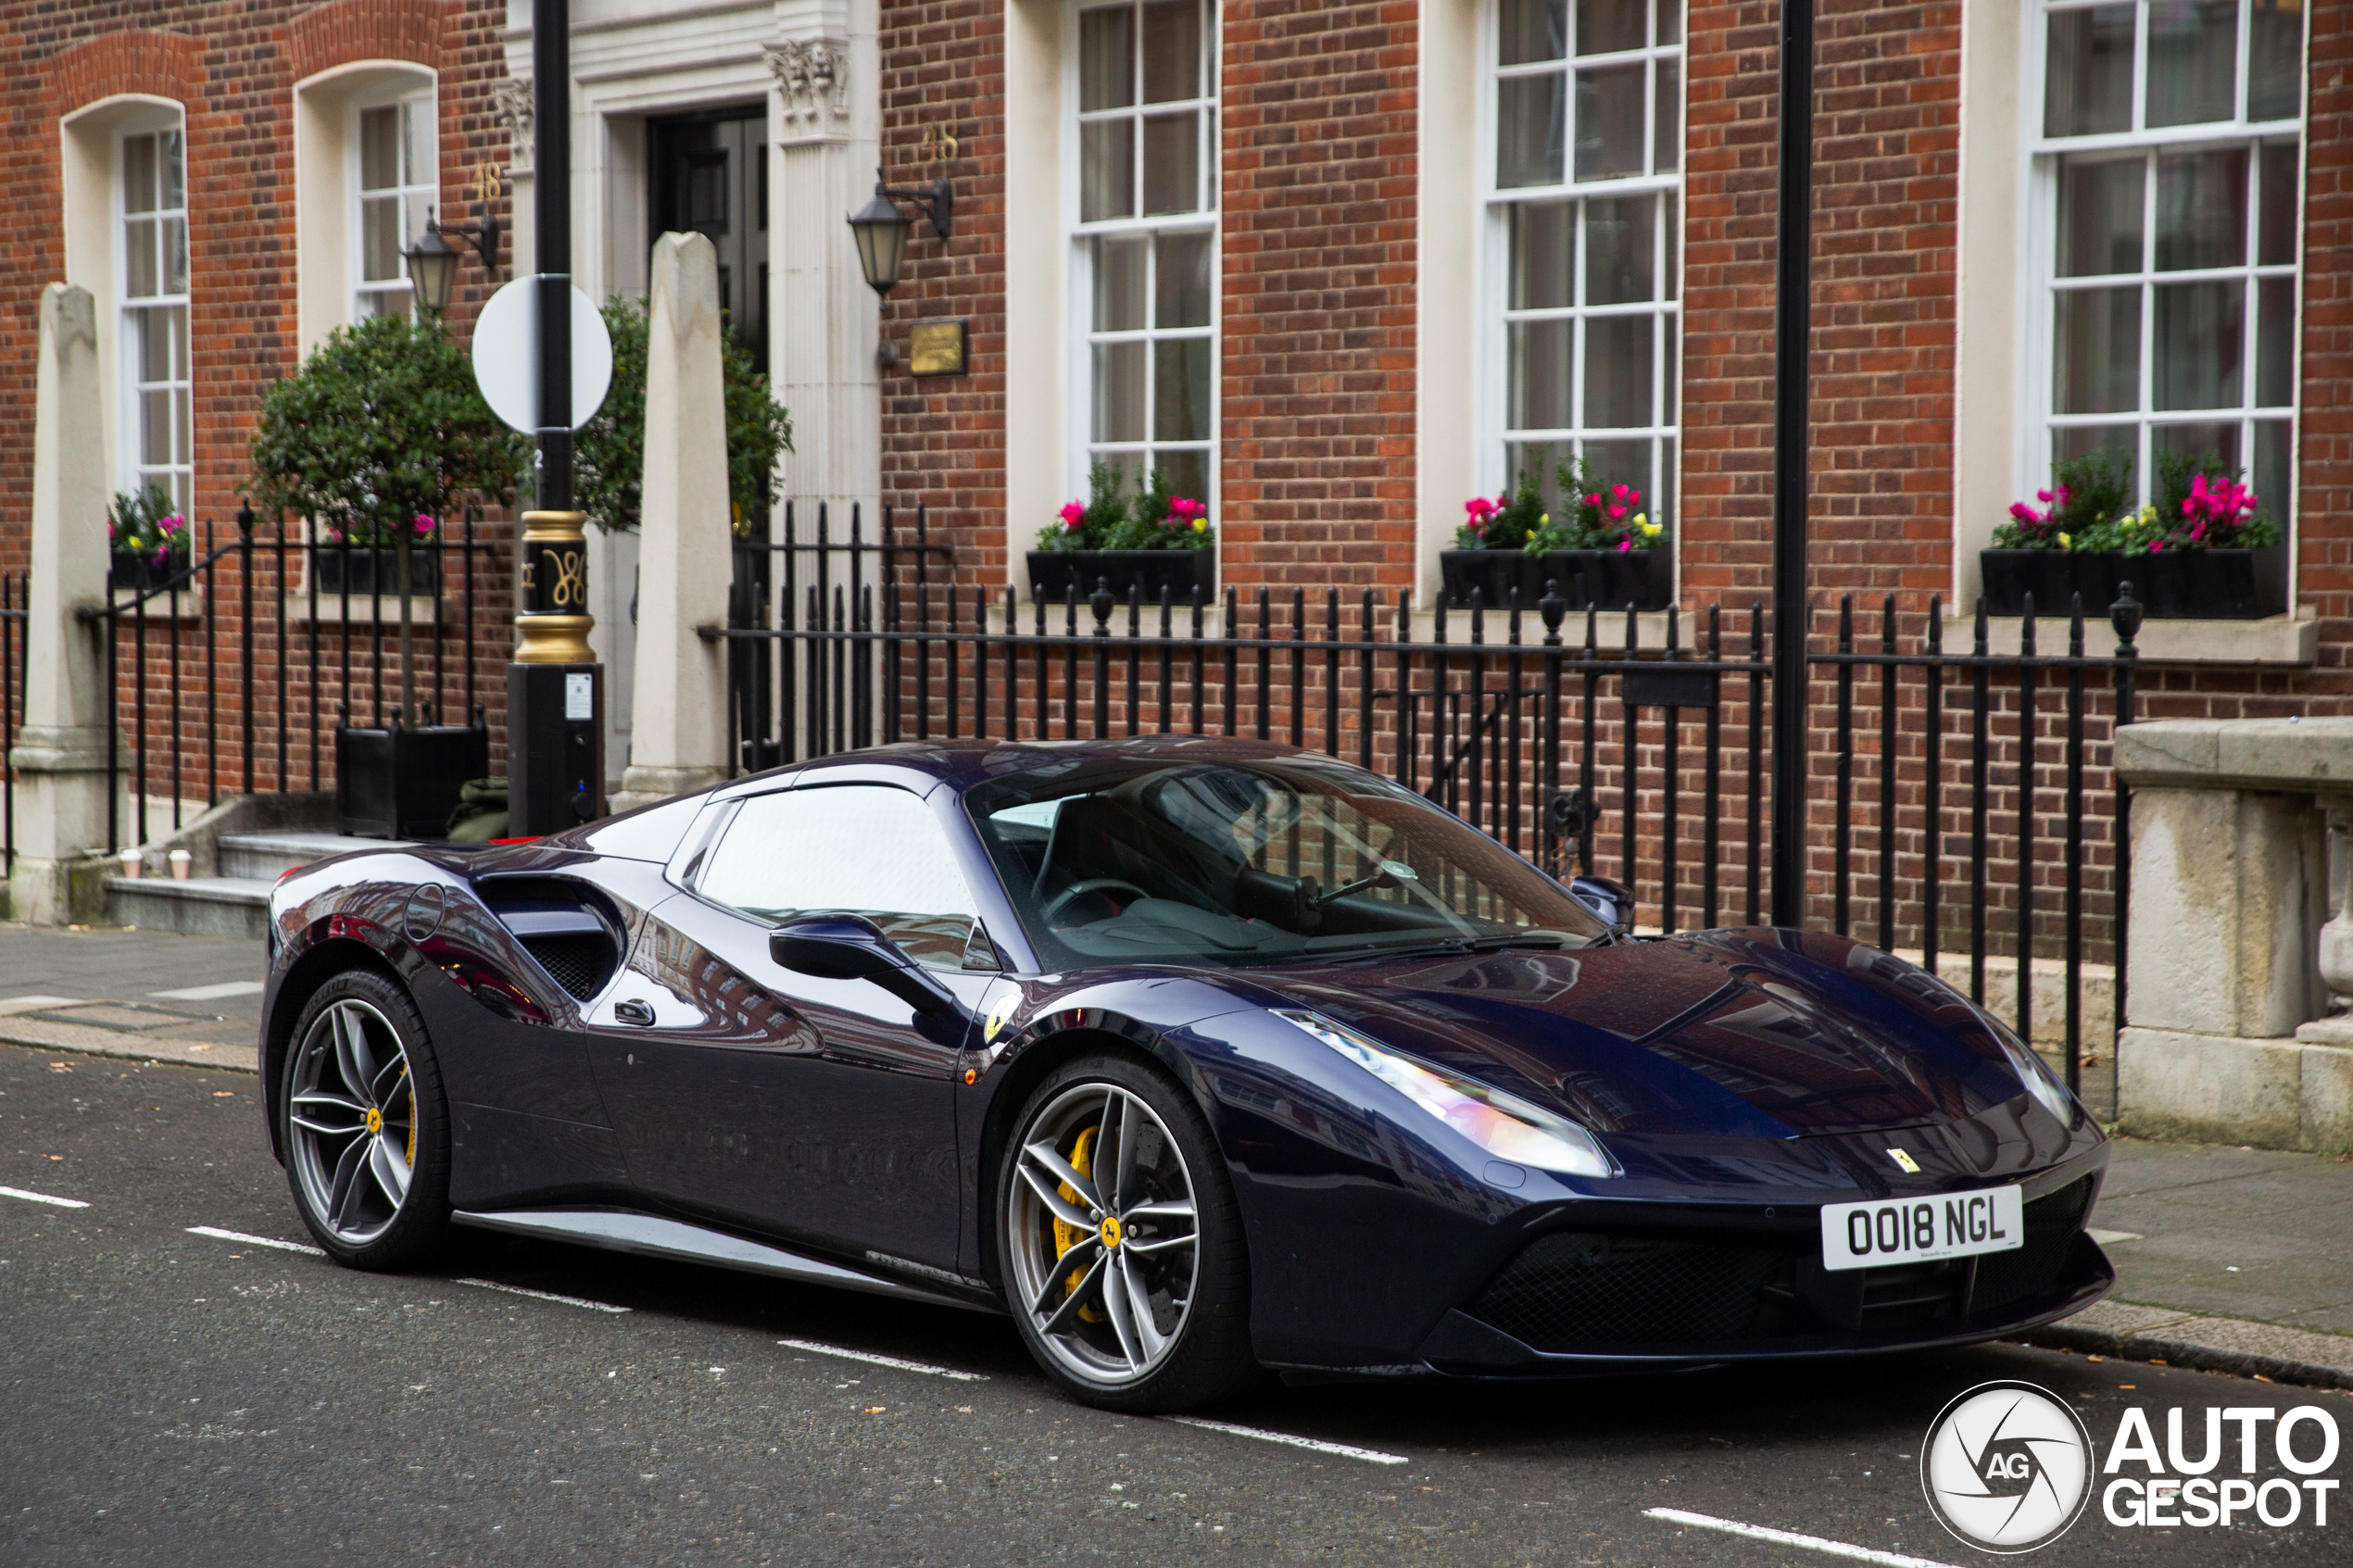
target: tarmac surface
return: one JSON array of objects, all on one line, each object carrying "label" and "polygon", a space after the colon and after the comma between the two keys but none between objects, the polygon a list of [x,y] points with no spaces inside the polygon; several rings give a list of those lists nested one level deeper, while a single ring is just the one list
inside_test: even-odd
[{"label": "tarmac surface", "polygon": [[[1050,1561],[1575,1563],[1973,1562],[1985,1560],[1934,1523],[1918,1473],[1923,1433],[1947,1399],[1989,1379],[2030,1380],[2068,1400],[2106,1454],[2137,1407],[2165,1443],[2167,1410],[2183,1408],[2196,1448],[2206,1409],[2317,1407],[2353,1428],[2353,1395],[2018,1345],[1756,1372],[1521,1386],[1415,1384],[1266,1389],[1206,1415],[1223,1427],[1100,1413],[1062,1399],[1002,1320],[516,1240],[470,1236],[434,1271],[390,1277],[341,1271],[308,1249],[245,1073],[21,1045],[0,1047],[0,1562],[308,1563],[344,1554],[414,1562],[997,1562]],[[2125,1143],[2094,1225],[2136,1236],[2109,1244],[2135,1311],[2248,1323],[2334,1343],[2352,1299],[2353,1167],[2315,1158]],[[159,998],[156,994],[258,977],[259,945],[0,929],[0,995],[182,1008],[251,1029],[254,997]],[[2339,1490],[2326,1524],[2152,1528],[2110,1524],[2098,1502],[2037,1562],[2343,1563],[2353,1505]],[[2289,1480],[2265,1442],[2250,1481]],[[2353,1481],[2353,1453],[2339,1452],[2322,1477]]]}]

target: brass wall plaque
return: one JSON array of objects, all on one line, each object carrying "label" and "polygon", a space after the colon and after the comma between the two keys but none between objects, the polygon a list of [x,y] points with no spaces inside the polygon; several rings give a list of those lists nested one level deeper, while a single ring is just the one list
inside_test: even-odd
[{"label": "brass wall plaque", "polygon": [[919,321],[911,328],[910,355],[912,374],[917,377],[961,374],[966,370],[966,322],[962,320]]}]

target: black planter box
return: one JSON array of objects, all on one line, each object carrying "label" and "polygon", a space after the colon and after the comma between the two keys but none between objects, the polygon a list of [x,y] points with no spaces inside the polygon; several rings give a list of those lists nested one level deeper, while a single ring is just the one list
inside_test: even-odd
[{"label": "black planter box", "polygon": [[488,774],[488,730],[480,726],[435,726],[423,728],[338,729],[336,742],[338,832],[364,837],[438,840],[447,836],[448,819],[460,801],[462,785]]},{"label": "black planter box", "polygon": [[1647,550],[1578,550],[1548,552],[1529,559],[1529,584],[1523,592],[1523,607],[1541,603],[1550,581],[1573,612],[1596,608],[1604,611],[1623,611],[1629,604],[1638,610],[1665,610],[1671,601],[1672,568],[1664,546]]},{"label": "black planter box", "polygon": [[1530,592],[1529,579],[1529,558],[1522,549],[1446,549],[1440,552],[1443,602],[1451,608],[1469,608],[1476,589],[1482,608],[1501,610],[1508,608],[1513,591],[1517,591],[1522,608],[1532,608],[1540,592]]},{"label": "black planter box", "polygon": [[1214,592],[1215,551],[1208,547],[1160,550],[1127,550],[1027,551],[1026,563],[1033,601],[1051,605],[1064,603],[1074,586],[1082,608],[1101,583],[1108,586],[1117,605],[1126,604],[1132,585],[1143,605],[1156,606],[1164,586],[1174,606],[1189,607],[1197,587],[1205,605],[1211,602]]},{"label": "black planter box", "polygon": [[[311,582],[319,595],[390,596],[398,594],[398,551],[389,548],[350,548],[330,546],[313,546],[310,549]],[[431,596],[439,591],[438,552],[428,546],[409,551],[409,592],[411,596]]]},{"label": "black planter box", "polygon": [[2069,616],[2073,596],[2080,593],[2086,620],[2104,620],[2127,582],[2148,619],[2255,620],[2284,614],[2287,608],[2285,546],[2278,545],[2257,548],[2091,553],[2053,550],[1982,550],[1981,570],[1987,612],[1998,616],[2022,615],[2026,595],[2032,592],[2038,619]]}]

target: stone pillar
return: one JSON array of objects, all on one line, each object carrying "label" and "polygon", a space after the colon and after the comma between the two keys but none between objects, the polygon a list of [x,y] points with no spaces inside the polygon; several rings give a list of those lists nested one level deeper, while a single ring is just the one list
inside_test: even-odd
[{"label": "stone pillar", "polygon": [[703,235],[668,233],[654,245],[651,265],[633,726],[630,761],[612,808],[625,809],[719,782],[724,767],[726,644],[699,637],[697,627],[724,622],[733,568],[715,249]]},{"label": "stone pillar", "polygon": [[2128,1015],[2119,1039],[2119,1125],[2138,1135],[2332,1150],[2353,1144],[2353,1035],[2344,1021],[2325,1019],[2335,944],[2330,939],[2327,816],[2353,802],[2353,720],[2165,721],[2127,726],[2116,735],[2117,768],[2133,791]]},{"label": "stone pillar", "polygon": [[17,857],[10,889],[13,918],[42,925],[96,920],[102,912],[107,825],[107,734],[115,720],[106,679],[106,621],[82,620],[75,611],[104,604],[108,548],[104,526],[108,493],[100,433],[104,429],[94,297],[79,285],[51,283],[39,303],[31,561],[24,716],[10,759],[17,772]]}]

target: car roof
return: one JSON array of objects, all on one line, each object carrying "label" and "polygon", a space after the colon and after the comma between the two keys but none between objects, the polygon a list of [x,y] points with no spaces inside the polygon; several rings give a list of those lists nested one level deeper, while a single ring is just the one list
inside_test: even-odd
[{"label": "car roof", "polygon": [[[1158,734],[1114,738],[1062,740],[1011,740],[985,739],[907,742],[837,754],[773,771],[777,779],[791,775],[796,783],[816,783],[827,772],[855,771],[872,777],[874,769],[903,770],[948,784],[959,791],[993,780],[1051,765],[1066,765],[1075,759],[1225,761],[1264,760],[1316,754],[1286,745],[1239,737]],[[730,791],[753,782],[743,778]]]}]

